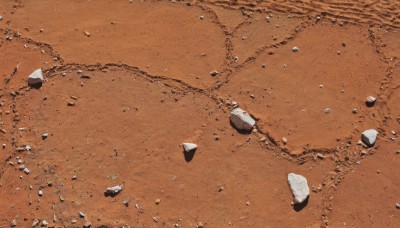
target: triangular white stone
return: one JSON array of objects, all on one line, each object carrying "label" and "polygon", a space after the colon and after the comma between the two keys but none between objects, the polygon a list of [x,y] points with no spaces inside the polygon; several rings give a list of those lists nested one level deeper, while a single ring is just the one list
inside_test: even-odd
[{"label": "triangular white stone", "polygon": [[28,78],[28,84],[30,85],[34,85],[40,83],[42,83],[44,79],[43,77],[42,70],[40,69],[38,69],[34,71]]},{"label": "triangular white stone", "polygon": [[185,152],[188,152],[193,150],[197,148],[197,145],[193,143],[184,143],[182,144]]},{"label": "triangular white stone", "polygon": [[376,141],[378,134],[378,132],[374,129],[369,129],[364,131],[361,136],[363,143],[370,147],[373,146]]}]

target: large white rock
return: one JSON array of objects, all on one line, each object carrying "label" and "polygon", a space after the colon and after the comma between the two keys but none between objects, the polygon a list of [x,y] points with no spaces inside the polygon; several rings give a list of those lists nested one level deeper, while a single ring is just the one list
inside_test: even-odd
[{"label": "large white rock", "polygon": [[376,141],[378,135],[378,131],[377,131],[374,129],[369,129],[364,131],[361,136],[363,143],[370,147],[373,146]]},{"label": "large white rock", "polygon": [[289,173],[288,176],[288,182],[291,189],[292,193],[294,197],[294,203],[299,204],[303,203],[307,198],[308,197],[310,192],[309,187],[307,181],[307,179],[303,176],[297,174],[291,173]]},{"label": "large white rock", "polygon": [[193,143],[184,143],[182,144],[185,152],[187,152],[197,149],[197,145]]},{"label": "large white rock", "polygon": [[42,71],[41,69],[38,69],[34,71],[28,78],[28,84],[31,85],[35,85],[43,82],[44,80],[43,76]]},{"label": "large white rock", "polygon": [[236,128],[242,130],[251,130],[255,124],[256,122],[248,113],[243,110],[239,108],[235,108],[231,113],[230,118],[231,121]]},{"label": "large white rock", "polygon": [[105,193],[107,195],[115,195],[119,193],[121,190],[122,192],[122,185],[117,185],[112,187],[106,188]]}]

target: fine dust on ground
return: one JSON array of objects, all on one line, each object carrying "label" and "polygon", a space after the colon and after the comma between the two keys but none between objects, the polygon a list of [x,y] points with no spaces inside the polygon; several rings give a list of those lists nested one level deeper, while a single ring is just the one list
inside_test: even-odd
[{"label": "fine dust on ground", "polygon": [[[395,204],[400,202],[399,177],[400,153],[397,133],[400,129],[400,44],[399,35],[400,5],[395,0],[259,1],[184,1],[74,0],[5,0],[0,2],[0,76],[0,139],[3,146],[0,156],[0,227],[31,227],[36,220],[40,222],[37,226],[62,227],[129,227],[400,227],[400,216]],[[287,174],[292,172],[306,176],[311,191],[308,202],[303,208],[292,207],[293,197],[287,182]],[[257,120],[256,128],[249,134],[240,133],[228,122],[233,101]],[[379,130],[378,142],[371,148],[366,148],[358,142],[363,131],[371,128]],[[39,67],[44,71],[45,81],[39,89],[27,86],[27,76]],[[106,197],[103,190],[114,185],[123,185],[123,190],[114,197]],[[197,143],[198,149],[190,155],[182,151],[183,142]],[[373,107],[367,107],[364,102],[369,95],[378,98]],[[29,175],[19,170],[21,165],[30,169]]]}]

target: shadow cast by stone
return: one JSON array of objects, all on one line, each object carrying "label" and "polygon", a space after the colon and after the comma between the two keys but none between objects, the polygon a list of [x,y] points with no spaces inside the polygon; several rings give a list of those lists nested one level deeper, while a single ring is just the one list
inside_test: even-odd
[{"label": "shadow cast by stone", "polygon": [[42,87],[43,83],[41,82],[38,83],[29,85],[31,88],[38,89]]},{"label": "shadow cast by stone", "polygon": [[309,199],[309,195],[303,202],[299,204],[295,204],[293,205],[293,209],[297,212],[299,212],[307,206]]},{"label": "shadow cast by stone", "polygon": [[195,153],[197,149],[198,148],[194,149],[193,149],[187,152],[183,151],[183,154],[186,162],[191,162],[194,157]]},{"label": "shadow cast by stone", "polygon": [[105,193],[104,191],[104,196],[107,197],[109,196],[113,198],[120,193],[118,192],[114,192],[106,191]]},{"label": "shadow cast by stone", "polygon": [[231,120],[230,122],[230,125],[238,132],[241,134],[246,135],[250,134],[252,131],[253,130],[248,130],[238,129]]}]

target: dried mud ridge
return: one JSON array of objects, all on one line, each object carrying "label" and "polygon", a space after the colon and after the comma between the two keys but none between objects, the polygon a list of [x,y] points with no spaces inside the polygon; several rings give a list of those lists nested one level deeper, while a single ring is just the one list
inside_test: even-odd
[{"label": "dried mud ridge", "polygon": [[[229,82],[231,74],[257,59],[262,53],[272,52],[277,48],[286,45],[289,40],[294,39],[299,32],[304,31],[307,27],[316,23],[314,18],[308,16],[313,15],[321,15],[327,18],[347,22],[366,24],[370,25],[369,34],[376,52],[380,54],[381,59],[387,66],[385,79],[381,82],[381,91],[377,98],[383,101],[390,97],[394,90],[400,87],[390,88],[394,68],[400,66],[400,61],[388,59],[381,48],[381,40],[375,29],[383,25],[391,27],[400,27],[400,6],[394,5],[385,0],[376,1],[370,4],[365,3],[361,0],[348,2],[344,1],[315,1],[305,2],[290,0],[280,0],[271,2],[219,1],[201,1],[190,5],[199,7],[213,14],[215,18],[212,22],[216,24],[224,31],[225,37],[226,57],[223,67],[223,71],[218,74],[218,80],[215,85],[207,89],[197,88],[181,80],[159,75],[153,75],[137,67],[126,64],[110,63],[90,65],[75,63],[65,63],[61,55],[56,52],[51,45],[38,41],[22,37],[18,32],[8,28],[0,28],[3,38],[0,42],[0,48],[6,42],[19,42],[33,45],[44,51],[44,55],[48,55],[52,58],[58,60],[58,65],[43,70],[48,82],[55,80],[65,72],[72,72],[78,70],[99,72],[110,69],[116,69],[134,73],[144,78],[151,83],[159,83],[184,93],[192,93],[205,95],[210,99],[225,113],[229,113],[231,108],[226,106],[223,99],[218,97],[215,92]],[[307,162],[319,162],[318,153],[335,162],[335,168],[325,176],[324,181],[325,190],[321,192],[323,196],[323,207],[321,211],[321,226],[329,225],[329,215],[332,208],[331,201],[335,192],[347,174],[361,157],[358,153],[350,151],[352,139],[359,137],[359,133],[356,128],[346,139],[346,143],[342,146],[335,148],[307,149],[300,155],[294,155],[285,147],[277,143],[278,139],[275,139],[267,133],[257,128],[255,132],[258,138],[263,136],[268,138],[269,146],[260,141],[260,146],[273,151],[280,156],[297,164],[303,164]],[[289,35],[279,42],[259,48],[241,64],[236,64],[232,51],[232,37],[239,28],[248,24],[251,17],[249,12],[280,12],[294,14],[300,17],[306,16],[310,17],[296,27]],[[11,114],[5,117],[11,120],[11,125],[9,129],[2,124],[3,137],[8,138],[13,149],[12,153],[7,156],[1,167],[0,179],[2,177],[9,161],[21,155],[17,149],[24,145],[18,141],[18,130],[20,118],[19,113],[19,108],[16,97],[29,92],[32,88],[25,86],[10,91],[9,86],[13,81],[13,77],[18,70],[17,65],[11,73],[7,76],[1,89],[0,98],[6,98],[8,102],[2,106],[10,106]],[[219,19],[217,13],[212,10],[211,5],[221,6],[235,10],[241,10],[244,14],[249,15],[247,19],[235,27],[231,33]],[[385,135],[386,120],[390,118],[390,109],[382,105],[381,110],[385,117],[378,131]],[[247,140],[237,145],[232,151],[244,146],[250,140],[257,140],[249,135]],[[13,14],[18,8],[18,4],[23,4],[20,0],[15,3],[12,9]],[[362,121],[366,118],[366,114],[361,114],[358,121]],[[12,36],[14,40],[5,40],[6,36]],[[368,153],[373,154],[375,149],[370,149]],[[252,116],[258,121],[258,116]]]},{"label": "dried mud ridge", "polygon": [[246,1],[240,0],[236,1],[212,0],[211,1],[205,0],[206,3],[236,9],[244,9],[261,12],[272,11],[302,15],[324,16],[335,21],[355,23],[378,24],[400,28],[400,5],[390,0],[367,1],[367,0],[346,1],[338,0],[316,1],[279,0],[271,1]]}]

